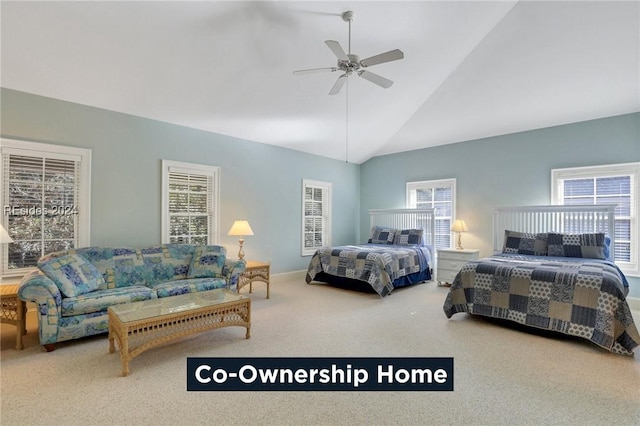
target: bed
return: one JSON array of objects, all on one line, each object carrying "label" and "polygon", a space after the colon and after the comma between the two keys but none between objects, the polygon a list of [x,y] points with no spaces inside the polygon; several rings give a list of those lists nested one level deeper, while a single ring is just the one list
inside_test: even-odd
[{"label": "bed", "polygon": [[543,206],[504,208],[496,210],[494,217],[494,254],[490,257],[466,263],[454,279],[443,306],[445,315],[449,318],[460,312],[511,321],[529,327],[548,330],[586,339],[613,353],[633,356],[633,349],[640,344],[640,337],[627,301],[628,283],[624,275],[612,260],[616,248],[614,228],[615,206]]},{"label": "bed", "polygon": [[382,297],[390,294],[395,288],[407,286],[431,280],[434,236],[435,232],[435,219],[433,209],[378,209],[369,211],[371,233],[367,244],[319,248],[311,258],[306,276],[307,285],[313,281],[322,282],[345,287],[362,287],[363,283]]}]

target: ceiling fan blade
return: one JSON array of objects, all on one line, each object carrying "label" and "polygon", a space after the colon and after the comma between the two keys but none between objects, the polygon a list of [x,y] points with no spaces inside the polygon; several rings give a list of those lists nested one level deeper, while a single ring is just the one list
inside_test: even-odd
[{"label": "ceiling fan blade", "polygon": [[342,75],[337,79],[329,93],[329,95],[333,95],[338,94],[345,82],[348,77],[346,73]]},{"label": "ceiling fan blade", "polygon": [[349,59],[347,55],[339,43],[339,42],[332,40],[326,40],[325,43],[332,51],[336,56],[339,59],[343,61],[349,61]]},{"label": "ceiling fan blade", "polygon": [[393,81],[389,80],[374,73],[365,70],[361,70],[357,72],[359,76],[371,82],[384,88],[388,88],[393,85]]},{"label": "ceiling fan blade", "polygon": [[299,70],[293,71],[293,74],[297,75],[314,73],[328,71],[334,72],[338,70],[338,68],[334,67],[325,67],[323,68],[319,68],[309,69]]},{"label": "ceiling fan blade", "polygon": [[398,49],[390,51],[377,55],[361,60],[360,63],[361,66],[366,67],[382,63],[403,59],[404,55],[402,51]]}]

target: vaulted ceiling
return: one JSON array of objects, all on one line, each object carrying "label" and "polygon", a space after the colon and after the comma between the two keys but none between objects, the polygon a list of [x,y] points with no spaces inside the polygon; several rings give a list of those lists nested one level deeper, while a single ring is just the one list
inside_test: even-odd
[{"label": "vaulted ceiling", "polygon": [[[636,1],[413,1],[409,2],[355,1],[302,1],[94,2],[59,2],[1,1],[2,56],[0,82],[3,87],[158,120],[357,163],[379,155],[640,111],[640,3]],[[348,25],[340,14],[353,10],[351,51],[362,58],[398,48],[404,52],[404,59],[367,68],[395,83],[388,90],[353,74],[338,95],[327,94],[341,72],[294,75],[293,70],[336,66],[336,57],[323,41],[336,40],[348,51]]]}]

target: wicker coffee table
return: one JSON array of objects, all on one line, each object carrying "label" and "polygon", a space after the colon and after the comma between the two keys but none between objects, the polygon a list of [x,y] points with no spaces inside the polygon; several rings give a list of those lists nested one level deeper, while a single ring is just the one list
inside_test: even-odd
[{"label": "wicker coffee table", "polygon": [[115,353],[115,341],[118,342],[122,364],[122,374],[126,377],[129,373],[129,361],[149,349],[182,337],[207,330],[231,326],[241,326],[246,328],[246,339],[250,338],[250,318],[251,298],[223,289],[219,289],[124,304],[108,307],[109,323],[109,353]]}]

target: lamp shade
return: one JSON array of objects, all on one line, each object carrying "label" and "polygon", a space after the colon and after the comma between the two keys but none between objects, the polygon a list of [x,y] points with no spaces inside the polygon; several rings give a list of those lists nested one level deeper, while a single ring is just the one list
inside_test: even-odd
[{"label": "lamp shade", "polygon": [[464,220],[458,219],[459,220],[455,220],[451,227],[451,231],[458,232],[467,232],[468,230],[467,226]]},{"label": "lamp shade", "polygon": [[227,235],[234,236],[249,236],[254,234],[247,220],[240,220],[234,222]]},{"label": "lamp shade", "polygon": [[9,235],[8,233],[0,223],[0,243],[9,243],[13,242],[13,240]]}]

